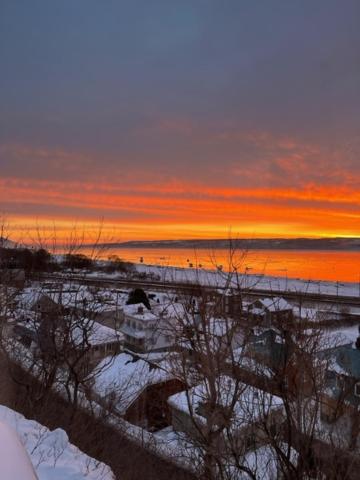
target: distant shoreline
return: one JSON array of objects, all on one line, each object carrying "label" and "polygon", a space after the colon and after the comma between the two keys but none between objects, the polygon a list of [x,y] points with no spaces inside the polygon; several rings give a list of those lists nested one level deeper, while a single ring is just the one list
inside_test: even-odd
[{"label": "distant shoreline", "polygon": [[107,243],[103,243],[97,246],[108,248],[124,249],[131,248],[136,249],[140,248],[157,249],[229,249],[230,244],[234,249],[257,250],[295,250],[299,251],[303,250],[322,251],[320,250],[335,251],[360,251],[360,238],[331,238],[317,239],[298,238],[294,239],[238,239],[234,240],[222,239],[206,240],[202,239],[196,240],[169,240],[147,241],[134,241]]}]

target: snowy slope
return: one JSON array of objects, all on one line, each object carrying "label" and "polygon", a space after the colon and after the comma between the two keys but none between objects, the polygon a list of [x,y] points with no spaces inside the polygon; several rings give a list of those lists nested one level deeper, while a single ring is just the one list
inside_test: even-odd
[{"label": "snowy slope", "polygon": [[[22,443],[29,455],[39,480],[62,480],[66,479],[77,480],[114,480],[115,478],[110,468],[106,465],[88,456],[82,452],[75,446],[69,443],[68,437],[65,431],[61,429],[51,431],[37,422],[32,420],[28,420],[22,415],[4,406],[0,406],[0,422],[13,428],[18,434]],[[16,467],[25,469],[26,460],[19,459],[17,455],[16,462],[21,461]],[[18,477],[5,476],[0,463],[0,478],[6,480]],[[0,435],[6,435],[6,431],[2,434],[0,429]],[[19,478],[33,478],[24,476]]]}]

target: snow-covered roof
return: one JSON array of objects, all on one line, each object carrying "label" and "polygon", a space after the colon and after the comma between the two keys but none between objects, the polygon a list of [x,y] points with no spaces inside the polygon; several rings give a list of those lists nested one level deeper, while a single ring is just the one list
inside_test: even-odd
[{"label": "snow-covered roof", "polygon": [[327,367],[328,370],[333,372],[337,374],[337,375],[341,375],[348,376],[349,374],[345,369],[340,366],[337,360],[334,356],[331,356],[328,362]]},{"label": "snow-covered roof", "polygon": [[352,326],[346,326],[327,330],[325,336],[327,343],[333,347],[336,346],[351,344],[356,341],[356,340],[359,335],[359,327],[356,325]]},{"label": "snow-covered roof", "polygon": [[24,308],[31,309],[40,299],[45,298],[60,306],[70,308],[81,308],[89,310],[95,313],[100,313],[117,310],[116,301],[118,298],[110,292],[103,291],[95,294],[91,292],[84,286],[79,286],[75,287],[66,285],[61,288],[39,288],[41,289],[35,287],[25,288],[18,297],[19,305]]},{"label": "snow-covered roof", "polygon": [[[28,420],[21,414],[4,406],[0,406],[0,422],[10,427],[16,431],[35,468],[39,480],[58,480],[62,479],[91,480],[115,480],[115,477],[108,466],[88,456],[70,443],[66,432],[60,428],[52,431],[33,420]],[[0,478],[8,480],[34,480],[35,476],[30,476],[31,469],[18,448],[9,444],[10,440],[8,430],[0,427],[1,448],[0,453]],[[13,458],[19,475],[11,476],[4,470],[3,458],[8,453],[9,459]]]},{"label": "snow-covered roof", "polygon": [[229,365],[233,365],[237,367],[253,373],[258,375],[266,377],[270,379],[274,377],[274,372],[267,366],[252,356],[248,356],[246,353],[246,349],[240,347],[232,351],[233,358],[229,358],[228,363]]},{"label": "snow-covered roof", "polygon": [[[97,345],[122,341],[124,337],[122,333],[117,331],[116,330],[106,326],[94,321],[90,321],[88,325],[89,326],[85,325],[85,331],[87,335],[89,344],[92,345]],[[73,329],[73,339],[78,338],[81,343],[84,337],[84,329],[80,327]]]},{"label": "snow-covered roof", "polygon": [[125,316],[130,316],[142,321],[154,321],[158,319],[158,317],[144,306],[143,304],[129,304],[131,305],[126,305],[123,307],[123,311]]},{"label": "snow-covered roof", "polygon": [[[281,398],[254,387],[250,385],[244,384],[228,376],[224,375],[216,378],[215,383],[215,387],[217,394],[216,404],[224,408],[231,407],[234,401],[232,421],[233,428],[238,428],[245,424],[251,423],[261,418],[273,409],[282,407],[283,403]],[[211,397],[209,380],[205,381],[191,389],[188,394],[184,391],[171,396],[168,401],[171,406],[190,415],[190,403],[196,419],[203,423],[205,422],[205,418],[199,413],[199,407],[207,403]]]},{"label": "snow-covered roof", "polygon": [[265,309],[274,312],[288,310],[292,310],[293,308],[284,298],[280,297],[275,297],[271,298],[264,298],[256,301],[261,303]]},{"label": "snow-covered roof", "polygon": [[[266,445],[258,448],[258,449],[248,452],[242,462],[243,466],[247,467],[258,479],[265,480],[272,480],[278,477],[279,473],[278,466],[278,461],[279,455],[272,446]],[[249,475],[241,470],[237,475],[234,468],[234,474],[232,478],[235,480],[249,480]],[[290,460],[295,466],[298,458],[298,453],[292,447],[290,450]],[[288,446],[285,442],[277,446],[283,451],[284,455],[287,455],[288,450]]]},{"label": "snow-covered roof", "polygon": [[[123,333],[87,318],[75,319],[69,330],[69,336],[77,347],[77,345],[82,345],[86,342],[90,345],[97,345],[123,341],[124,339]],[[34,332],[39,332],[40,326],[33,321],[29,322],[20,321],[17,323]]]},{"label": "snow-covered roof", "polygon": [[160,368],[154,368],[147,362],[141,359],[136,360],[130,355],[126,353],[122,353],[112,358],[106,358],[100,363],[96,369],[98,373],[95,377],[94,391],[103,398],[113,393],[116,399],[116,407],[120,414],[124,413],[127,409],[137,397],[147,386],[162,382],[173,378],[172,374]]},{"label": "snow-covered roof", "polygon": [[300,318],[301,319],[309,321],[316,321],[318,320],[317,316],[318,308],[300,306],[302,307],[295,306],[294,308],[294,312],[295,316]]},{"label": "snow-covered roof", "polygon": [[222,337],[228,334],[233,333],[234,326],[233,322],[229,319],[217,318],[210,318],[208,322],[208,332],[212,335],[214,335],[218,337]]},{"label": "snow-covered roof", "polygon": [[188,315],[187,314],[185,306],[181,303],[177,302],[169,302],[171,303],[159,304],[155,305],[153,309],[155,313],[163,317],[168,318],[180,319],[184,318]]}]

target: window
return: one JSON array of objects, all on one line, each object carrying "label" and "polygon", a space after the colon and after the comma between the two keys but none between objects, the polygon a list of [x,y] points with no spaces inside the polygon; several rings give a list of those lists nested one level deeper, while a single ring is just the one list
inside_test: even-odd
[{"label": "window", "polygon": [[[337,388],[338,388],[343,391],[346,387],[346,383],[345,376],[340,374],[336,376],[336,384]],[[355,390],[356,392],[356,387],[357,383],[355,386]],[[360,395],[360,390],[359,393]],[[355,394],[356,396],[356,393]]]},{"label": "window", "polygon": [[355,396],[360,397],[360,382],[359,382],[355,384],[354,392]]}]

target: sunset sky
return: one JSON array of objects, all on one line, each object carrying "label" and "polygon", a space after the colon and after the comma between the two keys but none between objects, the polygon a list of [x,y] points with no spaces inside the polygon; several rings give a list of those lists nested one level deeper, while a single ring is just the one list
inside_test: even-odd
[{"label": "sunset sky", "polygon": [[55,224],[64,232],[76,222],[89,228],[103,218],[106,231],[114,232],[119,240],[169,238],[226,237],[230,228],[235,235],[249,237],[360,236],[360,1],[306,0],[260,2],[252,0],[162,0],[60,0],[0,0],[0,210],[18,230]]}]

